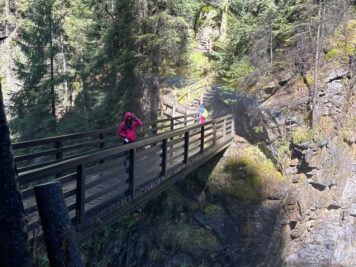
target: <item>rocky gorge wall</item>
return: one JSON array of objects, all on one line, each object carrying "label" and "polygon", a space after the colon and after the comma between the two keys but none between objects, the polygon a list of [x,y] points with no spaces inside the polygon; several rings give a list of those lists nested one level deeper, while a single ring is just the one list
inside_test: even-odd
[{"label": "rocky gorge wall", "polygon": [[355,58],[351,56],[348,60],[337,58],[331,60],[324,65],[317,85],[310,100],[310,87],[300,75],[288,73],[282,75],[260,89],[253,96],[241,98],[235,106],[236,122],[238,133],[259,146],[279,167],[287,179],[292,182],[282,206],[279,222],[281,226],[280,239],[284,241],[281,256],[286,266],[356,266],[356,222],[355,218],[356,198],[356,88],[355,84],[356,78]]}]

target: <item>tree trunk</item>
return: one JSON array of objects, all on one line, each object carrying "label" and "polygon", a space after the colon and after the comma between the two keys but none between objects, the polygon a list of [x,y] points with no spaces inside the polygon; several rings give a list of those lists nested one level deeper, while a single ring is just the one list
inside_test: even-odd
[{"label": "tree trunk", "polygon": [[84,107],[87,117],[89,126],[92,122],[92,110],[90,102],[90,97],[86,80],[86,74],[85,76],[84,65],[83,52],[81,49],[80,56],[80,77],[82,81],[83,89],[82,88],[83,95]]},{"label": "tree trunk", "polygon": [[54,58],[53,39],[53,23],[52,12],[53,6],[54,5],[50,4],[49,27],[49,31],[50,38],[49,36],[50,46],[50,81],[51,93],[50,91],[51,97],[51,111],[53,119],[53,132],[57,131],[56,130],[56,99],[54,83]]},{"label": "tree trunk", "polygon": [[35,194],[39,213],[41,220],[47,251],[49,261],[51,267],[79,267],[83,266],[81,259],[79,250],[75,236],[76,235],[72,227],[68,211],[64,200],[60,181],[46,184],[35,187]]},{"label": "tree trunk", "polygon": [[319,72],[320,54],[321,50],[322,38],[323,32],[322,34],[323,26],[323,16],[322,18],[323,12],[323,0],[319,0],[318,16],[319,20],[318,25],[316,39],[316,45],[315,58],[314,77],[313,76],[314,82],[314,86],[315,88],[318,77]]},{"label": "tree trunk", "polygon": [[2,267],[23,267],[31,266],[30,254],[27,242],[28,237],[25,228],[24,208],[21,200],[21,196],[16,183],[17,176],[15,170],[11,148],[10,136],[5,113],[0,80],[0,263]]},{"label": "tree trunk", "polygon": [[273,67],[273,28],[272,21],[271,19],[270,26],[270,66]]},{"label": "tree trunk", "polygon": [[318,15],[319,20],[318,25],[316,39],[315,61],[313,80],[313,84],[312,89],[309,96],[309,102],[311,106],[310,108],[311,112],[311,120],[310,124],[312,128],[313,127],[315,123],[314,119],[314,113],[313,115],[315,104],[316,99],[315,99],[317,88],[316,88],[319,75],[320,55],[321,55],[323,39],[323,25],[324,5],[324,0],[319,0]]},{"label": "tree trunk", "polygon": [[[153,53],[152,64],[152,71],[153,75],[152,79],[150,96],[151,114],[151,120],[157,120],[158,116],[159,103],[160,95],[159,73],[159,68],[161,61],[160,47],[158,46],[154,49]],[[157,32],[158,33],[159,32],[159,28],[158,27]]]},{"label": "tree trunk", "polygon": [[159,84],[158,75],[154,75],[152,78],[151,90],[150,97],[151,120],[157,120],[158,116],[159,104],[160,100],[159,89],[160,85]]},{"label": "tree trunk", "polygon": [[69,90],[68,85],[68,80],[67,76],[68,72],[66,54],[65,56],[65,51],[64,38],[62,33],[60,36],[61,48],[61,50],[63,62],[62,68],[63,66],[63,71],[64,75],[65,75],[63,84],[65,92],[66,98],[65,104],[64,105],[66,110],[71,109],[72,107],[72,90]]}]

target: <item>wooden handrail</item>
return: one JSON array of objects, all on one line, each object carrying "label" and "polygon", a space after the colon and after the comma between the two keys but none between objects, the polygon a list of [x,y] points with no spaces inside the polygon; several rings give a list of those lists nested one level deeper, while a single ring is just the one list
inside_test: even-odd
[{"label": "wooden handrail", "polygon": [[[154,136],[146,138],[142,140],[135,142],[122,146],[107,149],[97,152],[71,159],[52,164],[51,165],[32,170],[27,171],[19,174],[19,178],[20,182],[25,181],[30,177],[36,176],[37,178],[41,178],[48,175],[58,172],[62,172],[67,168],[78,166],[82,162],[91,162],[97,160],[101,160],[114,155],[117,154],[134,149],[156,143],[165,139],[167,139],[192,131],[192,130],[201,128],[201,125],[192,125],[194,126],[189,126],[182,129],[176,130],[170,132],[164,133],[158,136]],[[211,119],[206,121],[205,125],[213,124],[213,122],[223,121],[228,118],[230,119],[233,117],[230,115],[229,115],[215,119]]]},{"label": "wooden handrail", "polygon": [[[117,128],[104,129],[58,136],[34,140],[15,143],[12,145],[15,152],[15,162],[17,163],[18,171],[21,172],[26,171],[30,169],[39,167],[44,162],[54,162],[65,160],[79,154],[84,152],[77,149],[86,149],[85,153],[89,153],[104,149],[107,142],[116,142],[116,146],[121,145],[120,140],[116,135]],[[163,132],[172,130],[179,125],[183,126],[185,120],[193,124],[196,114],[191,114],[187,115],[166,119],[146,122],[143,126],[137,129],[138,140],[146,136],[158,134],[158,131]],[[23,149],[30,149],[33,148],[34,152],[19,152]],[[77,140],[81,138],[89,138],[93,140]],[[160,126],[163,124],[168,124],[166,125]],[[53,146],[48,146],[53,144]]]},{"label": "wooden handrail", "polygon": [[209,82],[212,77],[213,76],[209,76],[202,79],[197,82],[190,85],[178,91],[180,92],[178,99],[177,97],[177,102],[181,102],[185,97],[187,97],[189,102],[191,100],[190,97],[191,94],[196,94],[202,91]]},{"label": "wooden handrail", "polygon": [[[109,128],[90,131],[71,134],[51,137],[27,141],[18,142],[12,143],[12,148],[16,150],[16,149],[25,148],[32,146],[43,145],[43,144],[52,143],[58,141],[63,141],[71,139],[94,136],[100,134],[110,133],[111,132],[117,130],[117,127],[113,128]],[[173,118],[168,118],[170,119],[166,119],[151,121],[147,122],[143,124],[143,127],[149,126],[155,124],[166,122],[170,121]],[[192,117],[196,115],[197,114],[187,114],[189,115],[174,117],[173,119],[177,120],[187,117],[185,116]],[[138,129],[138,133],[140,131],[139,127]]]}]

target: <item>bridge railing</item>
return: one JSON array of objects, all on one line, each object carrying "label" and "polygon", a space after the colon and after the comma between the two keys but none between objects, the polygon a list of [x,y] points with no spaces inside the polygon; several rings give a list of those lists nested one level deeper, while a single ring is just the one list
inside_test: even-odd
[{"label": "bridge railing", "polygon": [[213,76],[208,76],[203,79],[197,82],[182,89],[177,91],[177,102],[182,103],[186,103],[192,100],[197,97],[200,97],[204,91],[206,87],[210,84],[212,79],[213,79]]},{"label": "bridge railing", "polygon": [[[45,166],[57,162],[83,155],[103,149],[106,147],[111,147],[121,145],[121,141],[117,134],[117,127],[115,128],[111,128],[78,133],[22,142],[13,143],[12,147],[15,155],[14,159],[17,166],[18,173]],[[198,114],[189,114],[191,115],[180,116],[167,119],[152,121],[144,123],[143,126],[137,128],[137,136],[139,140],[145,137],[181,128],[196,122],[195,116]]]},{"label": "bridge railing", "polygon": [[28,228],[30,232],[39,227],[37,206],[34,200],[33,185],[55,180],[62,182],[64,196],[70,215],[74,222],[80,225],[89,225],[107,215],[113,210],[117,209],[131,201],[136,199],[157,187],[163,182],[184,169],[189,167],[192,163],[200,160],[210,153],[231,141],[233,129],[232,116],[223,117],[207,121],[204,125],[195,125],[154,136],[126,145],[107,149],[20,173],[19,180],[25,210],[29,223]]}]

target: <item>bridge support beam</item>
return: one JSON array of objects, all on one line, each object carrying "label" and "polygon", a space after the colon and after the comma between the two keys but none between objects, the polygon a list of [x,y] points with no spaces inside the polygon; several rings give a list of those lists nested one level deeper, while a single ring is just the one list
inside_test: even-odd
[{"label": "bridge support beam", "polygon": [[34,187],[39,214],[41,219],[41,220],[48,257],[51,267],[60,267],[64,266],[77,267],[83,267],[74,231],[64,199],[60,182],[54,182]]}]

